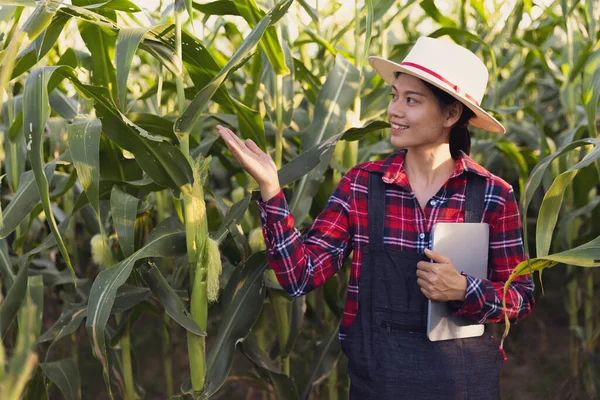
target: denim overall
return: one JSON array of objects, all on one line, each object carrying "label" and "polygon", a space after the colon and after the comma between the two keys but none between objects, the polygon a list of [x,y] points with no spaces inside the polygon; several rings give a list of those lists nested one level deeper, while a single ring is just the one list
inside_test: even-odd
[{"label": "denim overall", "polygon": [[[416,264],[420,261],[429,261],[423,254],[396,250],[384,244],[385,185],[380,174],[369,173],[368,206],[369,245],[365,247],[359,282],[358,313],[341,346],[349,359],[348,372],[351,380],[350,400],[373,399],[377,400],[408,399],[415,400],[436,399],[500,399],[499,375],[503,362],[503,357],[496,342],[487,332],[479,337],[431,342],[426,335],[427,311],[427,300],[417,283]],[[475,220],[472,211],[465,214],[466,222],[481,222],[481,217]]]}]

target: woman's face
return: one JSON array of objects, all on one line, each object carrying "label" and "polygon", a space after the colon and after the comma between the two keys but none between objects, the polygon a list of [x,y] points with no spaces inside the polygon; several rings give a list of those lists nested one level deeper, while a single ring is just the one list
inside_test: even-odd
[{"label": "woman's face", "polygon": [[447,119],[452,110],[443,110],[434,94],[419,78],[406,74],[399,74],[391,88],[391,99],[388,106],[388,116],[391,126],[391,145],[397,148],[415,148],[424,149],[435,147],[448,142],[449,132],[453,122]]}]

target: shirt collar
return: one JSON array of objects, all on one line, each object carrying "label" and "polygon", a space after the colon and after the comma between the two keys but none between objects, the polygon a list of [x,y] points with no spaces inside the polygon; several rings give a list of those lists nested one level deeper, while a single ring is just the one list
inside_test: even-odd
[{"label": "shirt collar", "polygon": [[[393,153],[384,160],[365,162],[356,167],[361,169],[382,174],[382,180],[387,183],[393,183],[403,187],[409,187],[409,181],[404,166],[404,162],[407,149],[402,149]],[[452,179],[463,174],[465,171],[474,173],[487,178],[491,177],[491,173],[477,163],[465,153],[461,151],[461,155],[456,163],[454,172],[448,179]]]}]

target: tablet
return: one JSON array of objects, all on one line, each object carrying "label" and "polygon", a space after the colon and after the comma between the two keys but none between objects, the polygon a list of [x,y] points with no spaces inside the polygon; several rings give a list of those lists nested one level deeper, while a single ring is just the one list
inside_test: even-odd
[{"label": "tablet", "polygon": [[[459,272],[463,270],[465,274],[487,280],[489,235],[489,225],[485,223],[436,223],[433,227],[431,235],[431,249],[450,259]],[[430,341],[435,341],[480,336],[484,333],[484,324],[475,324],[472,319],[462,316],[452,316],[452,311],[446,302],[439,302],[428,300],[427,335]]]}]

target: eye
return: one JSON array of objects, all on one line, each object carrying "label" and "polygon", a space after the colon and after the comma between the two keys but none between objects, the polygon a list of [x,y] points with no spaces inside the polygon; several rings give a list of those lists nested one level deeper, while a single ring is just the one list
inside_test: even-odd
[{"label": "eye", "polygon": [[413,103],[417,103],[416,99],[415,99],[411,97],[407,97],[407,103],[411,104]]},{"label": "eye", "polygon": [[393,100],[397,100],[398,96],[398,95],[393,92],[390,92],[389,96],[390,94],[390,96]]}]

